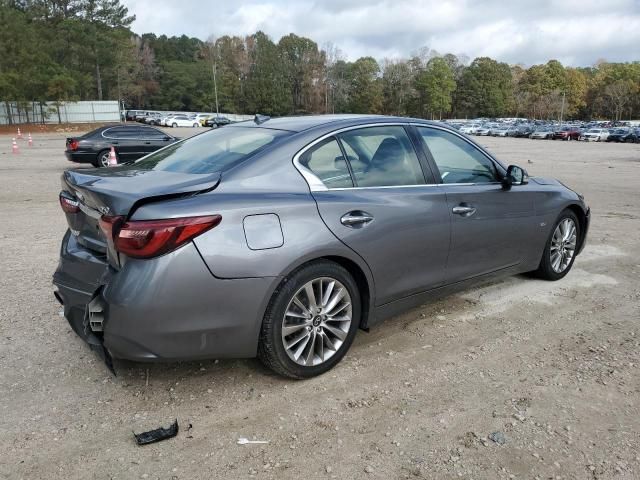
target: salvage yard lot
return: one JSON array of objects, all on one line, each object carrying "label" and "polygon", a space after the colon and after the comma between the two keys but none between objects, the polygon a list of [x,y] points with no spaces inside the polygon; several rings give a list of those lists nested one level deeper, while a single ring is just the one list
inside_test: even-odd
[{"label": "salvage yard lot", "polygon": [[[0,478],[188,479],[193,478],[383,478],[640,478],[640,146],[483,137],[476,139],[506,163],[520,164],[532,175],[554,176],[584,195],[593,212],[587,247],[566,278],[553,284],[520,276],[475,288],[408,312],[358,336],[343,362],[324,376],[299,383],[274,376],[254,360],[193,362],[167,365],[117,362],[115,378],[60,317],[51,282],[66,224],[57,200],[60,173],[71,165],[63,156],[65,133],[35,135],[33,148],[22,141],[20,155],[11,155],[11,137],[0,135],[0,252]],[[181,431],[176,439],[138,448],[131,433],[170,424],[177,417]],[[265,445],[236,445],[239,437],[270,441]],[[179,137],[199,132],[195,129],[172,129]]]}]

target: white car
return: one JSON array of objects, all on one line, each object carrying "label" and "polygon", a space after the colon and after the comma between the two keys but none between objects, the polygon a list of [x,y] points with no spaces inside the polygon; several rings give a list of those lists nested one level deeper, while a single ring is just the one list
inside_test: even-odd
[{"label": "white car", "polygon": [[467,134],[476,134],[477,130],[481,127],[477,124],[472,124],[470,125],[465,125],[460,128],[460,132]]},{"label": "white car", "polygon": [[479,136],[489,136],[491,133],[492,127],[487,126],[484,126],[477,128],[475,134]]},{"label": "white car", "polygon": [[579,138],[580,140],[589,141],[604,141],[608,138],[609,134],[609,130],[602,128],[592,128],[582,133],[582,134]]},{"label": "white car", "polygon": [[166,125],[175,128],[176,127],[192,127],[196,128],[200,126],[199,122],[193,117],[185,115],[176,115],[168,118],[165,123]]}]

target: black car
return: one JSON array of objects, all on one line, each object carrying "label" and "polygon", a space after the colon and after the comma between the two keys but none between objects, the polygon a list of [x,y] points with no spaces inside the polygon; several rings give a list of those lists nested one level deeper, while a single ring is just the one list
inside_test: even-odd
[{"label": "black car", "polygon": [[608,142],[617,142],[626,143],[624,142],[632,143],[638,141],[638,137],[637,133],[633,129],[623,128],[618,128],[611,130],[606,140]]},{"label": "black car", "polygon": [[214,128],[221,127],[228,124],[233,123],[227,117],[223,117],[219,116],[219,117],[214,116],[209,118],[205,120],[204,125],[206,127]]},{"label": "black car", "polygon": [[103,167],[108,166],[109,152],[113,145],[118,163],[133,161],[163,147],[176,142],[178,138],[171,136],[156,128],[138,125],[108,125],[92,131],[80,137],[71,137],[66,139],[66,147],[65,154],[68,160],[77,163],[90,163],[97,167]]},{"label": "black car", "polygon": [[529,125],[518,125],[517,124],[515,133],[513,136],[517,138],[528,138],[530,134],[534,131],[534,127]]}]

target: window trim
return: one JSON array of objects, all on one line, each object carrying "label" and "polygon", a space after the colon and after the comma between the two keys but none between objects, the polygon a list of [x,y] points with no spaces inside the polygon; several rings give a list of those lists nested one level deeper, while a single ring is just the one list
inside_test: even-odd
[{"label": "window trim", "polygon": [[101,136],[106,139],[119,140],[139,139],[141,137],[134,137],[118,136],[117,132],[113,136],[105,135],[105,133],[118,128],[123,129],[129,128],[133,130],[141,128],[135,125],[134,126],[122,125],[117,125],[108,128],[101,132]]},{"label": "window trim", "polygon": [[[293,156],[293,163],[295,167],[301,174],[308,184],[311,192],[318,192],[352,190],[402,188],[431,187],[438,186],[438,183],[429,183],[427,172],[424,171],[424,166],[420,160],[420,152],[417,150],[410,133],[406,128],[414,124],[408,122],[380,122],[355,125],[334,130],[319,137],[306,145]],[[340,140],[337,136],[341,133],[353,130],[374,127],[383,127],[386,126],[394,126],[403,128],[410,141],[425,180],[425,184],[401,185],[373,186],[359,186],[331,188],[327,187],[322,180],[318,177],[309,169],[300,163],[300,157],[308,150],[318,143],[329,137],[335,137],[341,149],[343,148],[341,144]],[[356,184],[352,174],[354,185]],[[348,158],[345,159],[349,165]],[[426,126],[423,124],[416,124],[421,125]],[[351,174],[350,166],[349,170]]]},{"label": "window trim", "polygon": [[[409,125],[415,128],[415,127],[430,128],[444,131],[458,137],[476,149],[486,157],[496,168],[497,173],[501,175],[506,175],[506,168],[483,148],[461,134],[459,132],[455,131],[435,125],[414,122]],[[489,182],[482,182],[444,183],[441,177],[440,172],[431,152],[426,144],[427,143],[422,139],[423,145],[422,145],[438,185],[447,186],[471,186],[494,185],[501,185],[501,181]],[[416,128],[416,133],[420,135],[419,133]]]},{"label": "window trim", "polygon": [[[334,190],[344,188],[353,188],[355,185],[355,178],[349,161],[348,161],[342,144],[338,137],[334,135],[330,135],[318,141],[311,145],[307,148],[300,154],[300,158],[307,154],[311,150],[326,141],[327,143],[317,148],[321,148],[331,143],[331,141],[335,142],[345,163],[347,167],[347,172],[349,176],[352,186],[350,187],[331,187],[333,188],[325,187],[328,189]],[[302,167],[310,171],[320,182],[324,183],[321,178],[317,175],[310,169],[304,166],[300,163]]]}]

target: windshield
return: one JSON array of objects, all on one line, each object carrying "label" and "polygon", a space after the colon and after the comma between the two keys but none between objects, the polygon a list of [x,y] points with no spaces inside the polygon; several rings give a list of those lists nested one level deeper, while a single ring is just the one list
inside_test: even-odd
[{"label": "windshield", "polygon": [[220,171],[249,157],[275,143],[280,139],[291,134],[290,132],[261,128],[226,127],[222,129],[216,129],[179,142],[149,155],[130,165],[129,168],[140,170],[155,170],[197,174],[206,174]]}]

